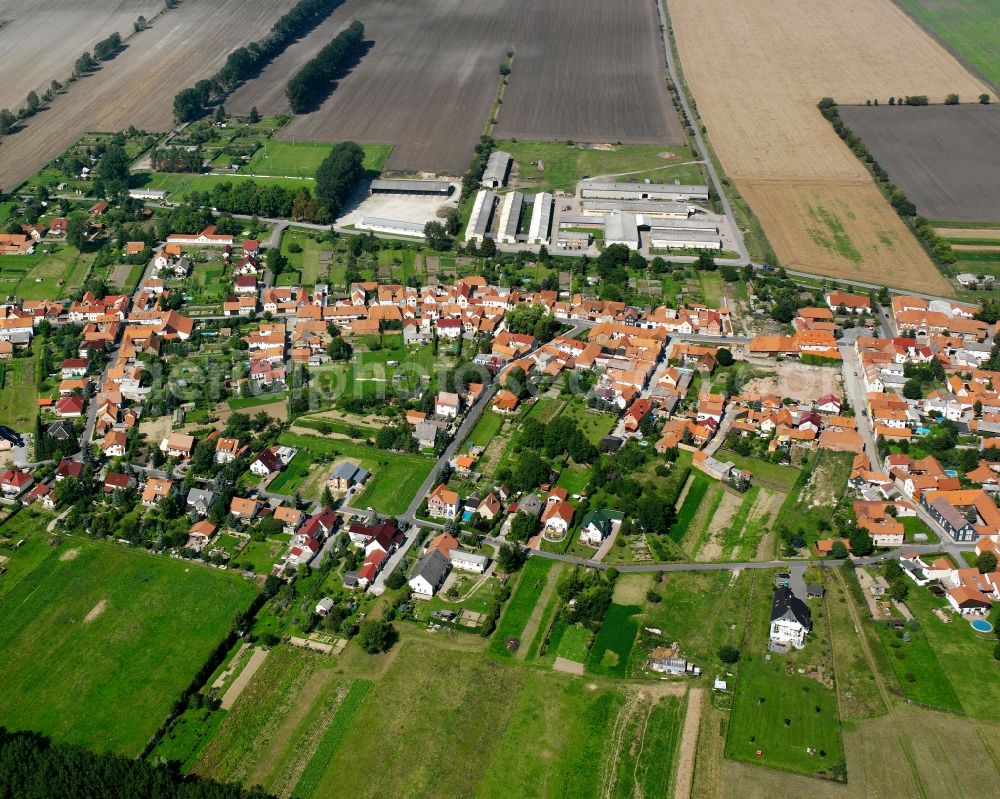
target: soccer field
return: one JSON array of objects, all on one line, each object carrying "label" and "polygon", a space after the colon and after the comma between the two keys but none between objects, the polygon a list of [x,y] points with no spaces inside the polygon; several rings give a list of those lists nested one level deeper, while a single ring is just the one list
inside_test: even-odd
[{"label": "soccer field", "polygon": [[247,608],[255,592],[253,584],[231,574],[107,544],[75,539],[50,548],[46,540],[32,539],[21,549],[6,553],[13,563],[23,556],[38,562],[32,570],[11,571],[4,579],[17,578],[0,599],[0,682],[0,726],[36,730],[59,740],[136,756],[228,630],[236,611]]}]

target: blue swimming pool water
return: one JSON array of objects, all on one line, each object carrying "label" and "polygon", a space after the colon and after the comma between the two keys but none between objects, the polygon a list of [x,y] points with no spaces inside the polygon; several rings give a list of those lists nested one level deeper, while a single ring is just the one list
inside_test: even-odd
[{"label": "blue swimming pool water", "polygon": [[950,477],[956,477],[959,475],[958,474],[957,470],[949,469],[945,469],[945,474],[949,476]]},{"label": "blue swimming pool water", "polygon": [[467,522],[471,520],[473,513],[467,510],[463,512],[462,519],[463,522]]},{"label": "blue swimming pool water", "polygon": [[930,429],[925,427],[919,427],[915,429],[918,435],[926,436],[930,434]]},{"label": "blue swimming pool water", "polygon": [[988,633],[992,631],[993,627],[991,623],[984,619],[975,619],[970,623],[973,628],[979,632]]}]

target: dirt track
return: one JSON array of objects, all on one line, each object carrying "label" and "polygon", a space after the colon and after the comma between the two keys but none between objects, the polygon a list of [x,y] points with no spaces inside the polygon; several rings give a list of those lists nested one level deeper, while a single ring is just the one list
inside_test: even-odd
[{"label": "dirt track", "polygon": [[694,769],[704,689],[698,688],[692,688],[688,695],[687,710],[683,727],[678,757],[678,764],[675,788],[675,799],[686,799],[690,796],[694,773]]},{"label": "dirt track", "polygon": [[738,4],[719,0],[670,0],[669,9],[683,67],[710,138],[724,166],[763,223],[767,235],[784,265],[823,274],[889,283],[900,287],[950,293],[950,288],[874,186],[868,174],[815,108],[818,99],[828,95],[845,104],[901,94],[926,94],[938,102],[950,91],[970,98],[984,90],[980,83],[888,0],[845,0],[837,4],[810,0],[747,0]]},{"label": "dirt track", "polygon": [[[30,119],[23,130],[0,140],[0,187],[7,189],[17,185],[58,155],[84,132],[122,130],[133,124],[140,129],[165,130],[173,123],[172,100],[178,90],[214,73],[224,62],[229,51],[263,35],[280,15],[293,5],[293,0],[260,3],[249,0],[186,0],[177,8],[164,15],[152,28],[142,33],[130,47],[96,73],[74,84],[68,92],[55,98],[52,106]],[[50,38],[47,32],[39,29],[32,40],[36,49],[43,50]],[[3,59],[5,70],[8,63],[6,53]]]}]

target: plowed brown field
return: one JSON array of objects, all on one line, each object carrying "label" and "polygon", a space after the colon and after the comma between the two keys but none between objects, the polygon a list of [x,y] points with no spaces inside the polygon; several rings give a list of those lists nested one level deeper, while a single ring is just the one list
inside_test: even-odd
[{"label": "plowed brown field", "polygon": [[[73,84],[67,93],[58,96],[50,107],[29,120],[23,130],[0,140],[0,188],[13,188],[59,154],[85,132],[123,130],[133,123],[138,129],[165,130],[173,123],[172,100],[178,90],[216,72],[232,49],[262,36],[295,0],[273,0],[265,3],[254,0],[185,0],[180,6],[164,15],[117,58],[105,64],[99,71]],[[32,33],[36,49],[46,48],[49,35],[42,29]],[[0,59],[5,71],[8,61],[5,53]]]},{"label": "plowed brown field", "polygon": [[938,103],[951,91],[970,98],[986,89],[889,0],[843,0],[834,4],[817,0],[669,0],[670,17],[686,77],[719,158],[760,219],[782,263],[804,271],[938,293],[951,293],[952,287],[939,273],[875,187],[870,176],[819,113],[815,103],[825,95],[847,103],[907,94],[925,94]]},{"label": "plowed brown field", "polygon": [[16,111],[24,102],[26,96],[32,89],[40,95],[48,89],[53,78],[63,82],[70,74],[75,60],[85,51],[92,51],[94,44],[117,31],[124,37],[132,33],[132,24],[141,14],[150,20],[165,4],[156,0],[75,0],[68,2],[53,0],[5,0],[0,5],[0,46],[3,79],[0,83],[0,108],[6,107]]}]

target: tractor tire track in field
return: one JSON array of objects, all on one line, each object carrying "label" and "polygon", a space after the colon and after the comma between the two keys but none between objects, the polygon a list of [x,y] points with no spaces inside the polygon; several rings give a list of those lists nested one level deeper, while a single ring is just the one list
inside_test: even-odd
[{"label": "tractor tire track in field", "polygon": [[902,731],[903,725],[896,712],[896,708],[891,695],[886,686],[870,648],[868,640],[862,631],[862,620],[859,616],[853,597],[840,570],[834,570],[841,587],[851,619],[857,631],[862,650],[876,685],[890,715],[896,723],[892,726],[897,732],[897,739],[899,747],[911,771],[916,787],[924,799],[928,799],[928,794],[923,781],[917,768],[914,752],[910,741]]}]

